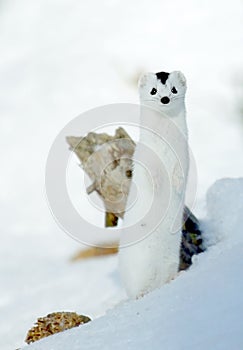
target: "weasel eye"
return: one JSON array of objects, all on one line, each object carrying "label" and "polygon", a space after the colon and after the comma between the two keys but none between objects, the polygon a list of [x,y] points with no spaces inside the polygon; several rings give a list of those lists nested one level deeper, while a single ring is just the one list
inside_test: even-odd
[{"label": "weasel eye", "polygon": [[157,89],[153,88],[150,93],[151,95],[155,95],[157,93]]},{"label": "weasel eye", "polygon": [[171,91],[173,94],[177,94],[177,91],[175,87],[174,86],[171,90]]}]

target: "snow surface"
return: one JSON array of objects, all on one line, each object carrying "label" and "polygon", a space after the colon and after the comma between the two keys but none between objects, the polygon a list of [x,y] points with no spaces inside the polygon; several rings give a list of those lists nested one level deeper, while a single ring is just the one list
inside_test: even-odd
[{"label": "snow surface", "polygon": [[[180,326],[190,332],[186,349],[195,338],[196,330],[214,350],[220,341],[219,331],[233,343],[242,340],[236,330],[240,323],[233,322],[233,317],[240,319],[242,306],[241,286],[240,249],[242,242],[239,235],[226,243],[219,243],[222,229],[217,231],[217,213],[222,211],[220,201],[208,215],[205,224],[208,229],[208,241],[211,247],[208,253],[202,255],[191,270],[178,277],[173,283],[137,302],[125,304],[109,312],[105,318],[98,318],[126,298],[119,280],[116,257],[99,258],[74,264],[69,259],[81,246],[61,231],[51,216],[44,193],[44,180],[45,164],[49,149],[57,133],[74,117],[86,110],[104,104],[120,102],[138,103],[136,79],[140,71],[154,71],[179,69],[185,73],[188,81],[187,103],[190,144],[197,162],[198,174],[198,199],[195,210],[202,219],[205,212],[205,194],[210,185],[221,177],[243,177],[243,127],[237,108],[239,102],[235,83],[242,73],[243,52],[242,48],[243,36],[242,4],[241,0],[223,1],[162,1],[94,0],[88,1],[2,0],[0,4],[0,88],[1,92],[0,113],[1,166],[0,189],[0,227],[1,233],[0,256],[0,349],[12,350],[23,345],[27,331],[39,317],[55,311],[74,311],[91,316],[95,321],[70,333],[89,333],[90,338],[99,339],[99,348],[105,348],[108,335],[103,330],[103,325],[110,321],[109,334],[133,341],[136,333],[138,341],[159,340],[162,335],[160,326],[149,312],[155,312],[153,299],[162,299],[161,308],[168,306],[165,327],[175,339],[167,338],[168,342],[178,340],[172,328],[186,316],[181,312],[189,306],[187,302],[178,304],[167,295],[172,292],[179,297],[194,298],[193,290],[200,284],[201,274],[209,279],[205,281],[202,276],[203,291],[196,290],[201,299],[205,297],[205,302],[189,308],[197,320],[193,319],[189,325]],[[149,321],[145,329],[134,327],[134,319],[139,319],[138,315],[129,320],[125,316],[141,305],[141,327],[144,320],[150,320],[144,310],[151,316],[151,327]],[[231,207],[240,222],[233,229],[243,226],[234,202]],[[51,342],[68,336],[68,332],[45,341]],[[229,235],[231,221],[227,220],[225,236]],[[218,291],[217,287],[224,280],[228,282]],[[199,320],[204,323],[204,331],[197,325]],[[103,218],[97,214],[97,222],[102,224]],[[229,214],[229,207],[222,214]],[[113,329],[119,320],[119,328]],[[215,318],[217,325],[211,326]],[[223,299],[224,303],[216,303]],[[209,235],[210,229],[214,235]]]},{"label": "snow surface", "polygon": [[[165,349],[175,350],[184,349],[190,349],[239,350],[243,348],[243,299],[242,295],[243,281],[243,231],[242,227],[243,209],[243,178],[237,180],[228,179],[217,182],[209,191],[207,208],[210,212],[210,218],[205,228],[209,230],[220,222],[220,228],[225,230],[218,243],[207,251],[194,259],[194,263],[189,271],[181,273],[175,280],[159,289],[136,301],[127,301],[110,311],[106,315],[84,326],[55,335],[28,346],[27,349],[43,350],[48,349],[56,350],[103,349],[152,349],[156,350]],[[230,207],[230,215],[224,215]]]}]

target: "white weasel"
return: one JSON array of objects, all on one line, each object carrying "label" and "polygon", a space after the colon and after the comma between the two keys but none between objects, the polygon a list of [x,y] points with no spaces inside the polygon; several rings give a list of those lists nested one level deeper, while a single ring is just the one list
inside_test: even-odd
[{"label": "white weasel", "polygon": [[[141,77],[139,84],[140,104],[156,110],[152,127],[160,137],[152,132],[140,129],[140,143],[147,145],[163,163],[170,183],[165,181],[158,170],[159,164],[153,162],[149,170],[152,177],[152,183],[143,167],[135,162],[136,156],[142,158],[142,150],[138,144],[134,156],[133,184],[136,183],[138,189],[142,194],[131,210],[126,211],[123,226],[128,226],[139,220],[146,212],[145,208],[151,200],[156,200],[158,212],[161,204],[161,214],[163,216],[164,196],[170,196],[169,204],[167,208],[166,214],[155,230],[144,238],[126,247],[126,238],[121,234],[119,254],[119,267],[122,280],[129,297],[137,298],[160,286],[174,278],[178,272],[179,260],[179,253],[181,241],[181,228],[185,194],[185,189],[188,173],[189,162],[185,102],[186,80],[183,74],[178,71],[168,73],[164,72],[156,73],[149,73]],[[143,112],[141,105],[140,125],[142,126],[147,123],[146,119],[150,118],[149,113]],[[149,224],[149,217],[141,221],[141,230]],[[175,216],[179,222],[176,232],[172,233],[172,227],[175,223]],[[168,143],[161,141],[161,137],[167,139]],[[129,197],[132,191],[131,187]]]}]

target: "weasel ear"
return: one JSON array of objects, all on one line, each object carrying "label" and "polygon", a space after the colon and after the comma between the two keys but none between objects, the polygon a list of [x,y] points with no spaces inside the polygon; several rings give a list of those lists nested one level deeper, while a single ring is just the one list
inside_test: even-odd
[{"label": "weasel ear", "polygon": [[147,74],[143,74],[139,79],[138,83],[138,87],[139,89],[144,88],[147,84],[152,78],[155,75],[152,73],[145,73]]},{"label": "weasel ear", "polygon": [[181,71],[175,71],[172,73],[174,73],[182,86],[186,87],[186,79],[184,75]]}]

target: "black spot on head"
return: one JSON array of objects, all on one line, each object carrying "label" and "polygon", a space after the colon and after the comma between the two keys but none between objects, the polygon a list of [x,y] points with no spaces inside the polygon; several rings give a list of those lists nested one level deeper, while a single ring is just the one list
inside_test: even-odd
[{"label": "black spot on head", "polygon": [[159,72],[157,73],[156,74],[157,78],[160,80],[162,84],[165,84],[168,78],[170,73],[164,72]]}]

